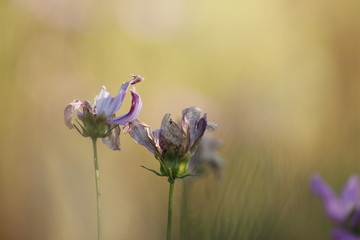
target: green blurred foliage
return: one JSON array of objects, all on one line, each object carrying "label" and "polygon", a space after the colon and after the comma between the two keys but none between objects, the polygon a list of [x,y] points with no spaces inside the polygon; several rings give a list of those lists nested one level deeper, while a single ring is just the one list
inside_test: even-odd
[{"label": "green blurred foliage", "polygon": [[[326,218],[320,201],[309,191],[309,178],[313,172],[318,172],[338,190],[350,174],[359,173],[360,137],[360,2],[355,0],[335,1],[288,1],[282,0],[260,1],[116,0],[107,1],[91,0],[72,1],[68,0],[2,0],[0,4],[0,90],[2,105],[0,159],[0,240],[47,240],[96,239],[96,210],[91,141],[66,128],[63,122],[63,108],[74,99],[93,99],[103,84],[114,95],[122,83],[130,79],[129,74],[141,74],[146,80],[136,86],[143,99],[143,110],[140,118],[155,128],[159,126],[163,115],[168,112],[178,117],[182,108],[196,105],[208,113],[208,119],[219,124],[218,131],[212,134],[225,141],[221,153],[226,160],[222,180],[218,181],[209,173],[188,185],[188,239],[300,239],[329,239],[331,224]],[[129,136],[121,135],[122,152],[113,152],[100,144],[99,151],[103,199],[104,239],[112,240],[139,239],[165,239],[167,182],[138,166],[143,165],[157,169],[157,163],[146,149],[136,145]],[[175,234],[179,236],[183,182],[179,181],[175,187]],[[127,96],[123,112],[129,108],[130,102]]]}]

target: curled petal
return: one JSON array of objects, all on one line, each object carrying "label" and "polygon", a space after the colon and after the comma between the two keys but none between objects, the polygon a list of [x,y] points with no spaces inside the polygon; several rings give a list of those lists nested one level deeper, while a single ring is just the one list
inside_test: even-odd
[{"label": "curled petal", "polygon": [[217,124],[212,122],[207,122],[207,125],[206,130],[210,132],[212,132],[216,130],[217,128]]},{"label": "curled petal", "polygon": [[115,151],[116,150],[120,150],[120,128],[121,127],[117,126],[115,128],[111,130],[110,134],[106,137],[102,138],[102,141],[106,146]]},{"label": "curled petal", "polygon": [[324,203],[327,214],[330,218],[336,222],[341,223],[344,221],[347,216],[348,212],[347,213],[346,209],[341,203],[331,188],[318,174],[314,174],[312,177],[311,182],[311,186],[314,193],[321,197]]},{"label": "curled petal", "polygon": [[335,229],[333,230],[331,236],[332,234],[333,239],[338,240],[360,240],[360,237],[358,237],[342,229]]},{"label": "curled petal", "polygon": [[64,111],[64,121],[66,126],[70,129],[72,129],[74,127],[73,118],[73,112],[81,107],[82,107],[82,102],[79,100],[75,100],[67,106]]},{"label": "curled petal", "polygon": [[113,124],[124,125],[128,122],[133,120],[139,116],[142,106],[142,102],[140,96],[136,93],[135,89],[133,89],[131,90],[132,98],[132,104],[129,112],[120,116],[112,118],[108,120],[108,123]]},{"label": "curled petal", "polygon": [[133,85],[142,81],[143,81],[143,78],[139,76],[133,75],[132,74],[133,79],[129,81],[123,83],[121,87],[120,88],[119,92],[114,98],[110,96],[110,95],[106,90],[104,86],[101,90],[100,93],[96,99],[95,104],[97,108],[97,111],[99,114],[104,113],[108,117],[117,112],[120,108],[121,107],[127,91],[130,85]]},{"label": "curled petal", "polygon": [[155,143],[153,134],[152,134],[150,126],[149,126],[137,119],[126,124],[124,130],[125,133],[129,133],[132,138],[139,144],[144,146],[152,153],[156,153],[157,151],[156,145]]}]

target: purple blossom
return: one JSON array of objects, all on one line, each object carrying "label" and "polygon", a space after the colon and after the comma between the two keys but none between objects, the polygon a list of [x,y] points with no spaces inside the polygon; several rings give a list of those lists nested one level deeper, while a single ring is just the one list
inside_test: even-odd
[{"label": "purple blossom", "polygon": [[323,201],[326,212],[328,216],[338,227],[332,233],[333,238],[337,240],[360,240],[359,232],[360,222],[360,180],[358,176],[354,175],[349,178],[342,191],[338,197],[329,185],[322,179],[320,175],[314,174],[311,181],[311,186],[314,193],[321,197]]},{"label": "purple blossom", "polygon": [[334,229],[331,234],[334,239],[339,240],[360,240],[360,237],[355,235],[355,234],[349,232],[342,229]]},{"label": "purple blossom", "polygon": [[191,158],[189,164],[189,168],[191,172],[198,173],[202,171],[205,166],[209,166],[213,171],[216,177],[220,178],[221,176],[221,172],[224,162],[223,158],[215,151],[221,146],[221,142],[217,139],[212,137],[206,137],[204,136],[200,142],[199,146],[192,157]]},{"label": "purple blossom", "polygon": [[136,120],[128,122],[123,132],[129,133],[134,140],[139,144],[144,146],[159,160],[161,173],[151,170],[157,174],[163,176],[168,176],[170,181],[176,178],[182,178],[188,175],[188,163],[190,158],[194,153],[199,144],[202,137],[208,125],[206,114],[201,117],[201,109],[194,107],[183,109],[181,122],[177,123],[172,120],[170,114],[166,114],[163,118],[160,129],[152,131],[151,127],[139,120]]},{"label": "purple blossom", "polygon": [[[66,107],[64,111],[64,118],[65,124],[69,129],[76,128],[83,136],[95,138],[102,137],[103,143],[113,150],[120,150],[119,143],[119,138],[120,130],[118,125],[123,125],[139,116],[142,106],[141,97],[136,93],[135,88],[131,89],[132,101],[131,107],[128,113],[116,117],[115,114],[121,107],[127,92],[130,86],[140,82],[144,79],[140,76],[132,75],[133,79],[123,83],[117,95],[113,98],[108,91],[107,93],[105,86],[101,88],[100,93],[96,97],[93,105],[88,101],[81,102],[80,100],[75,100]],[[73,123],[73,114],[76,109],[77,111],[77,116],[83,122],[83,126],[79,123],[81,130]]]}]

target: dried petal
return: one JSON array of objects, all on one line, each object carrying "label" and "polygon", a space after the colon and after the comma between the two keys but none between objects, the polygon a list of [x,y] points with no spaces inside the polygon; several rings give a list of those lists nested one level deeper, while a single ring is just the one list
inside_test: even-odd
[{"label": "dried petal", "polygon": [[155,143],[153,134],[152,134],[150,126],[149,126],[137,119],[126,124],[124,130],[125,133],[129,133],[132,138],[139,144],[145,146],[149,151],[153,153],[153,154],[157,152],[156,144]]},{"label": "dried petal", "polygon": [[167,146],[172,145],[178,147],[180,147],[183,142],[184,136],[184,134],[180,125],[175,122],[170,118],[170,114],[166,114],[163,118],[161,126],[160,135],[160,141],[164,140]]},{"label": "dried petal", "polygon": [[75,100],[67,106],[64,111],[64,121],[66,126],[70,129],[72,129],[74,127],[73,118],[73,112],[78,109],[82,106],[82,102],[79,100]]},{"label": "dried petal", "polygon": [[102,138],[102,142],[111,149],[115,151],[116,150],[120,150],[120,128],[121,127],[117,126],[115,128],[111,130],[110,134],[106,137]]}]

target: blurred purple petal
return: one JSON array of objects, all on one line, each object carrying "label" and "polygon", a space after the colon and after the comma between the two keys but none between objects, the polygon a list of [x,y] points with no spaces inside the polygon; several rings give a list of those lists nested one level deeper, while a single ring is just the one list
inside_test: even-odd
[{"label": "blurred purple petal", "polygon": [[342,223],[345,219],[348,213],[337,197],[334,193],[330,186],[317,174],[313,174],[311,181],[311,186],[314,193],[321,197],[324,203],[326,211],[329,217],[333,220],[337,222]]},{"label": "blurred purple petal", "polygon": [[336,240],[360,240],[360,237],[358,237],[344,230],[340,229],[335,229],[334,231],[333,229],[331,236],[332,234],[332,237]]},{"label": "blurred purple petal", "polygon": [[131,90],[132,98],[132,104],[129,112],[120,116],[112,118],[108,120],[108,123],[113,124],[123,125],[130,121],[135,120],[133,119],[137,118],[140,113],[142,106],[142,102],[140,96],[136,93],[135,89],[133,89]]},{"label": "blurred purple petal", "polygon": [[354,175],[350,177],[345,186],[341,194],[341,199],[342,203],[346,209],[350,212],[353,208],[360,207],[360,182],[358,177]]}]

